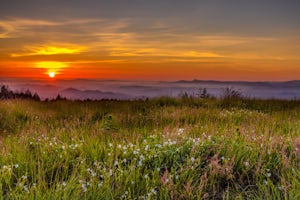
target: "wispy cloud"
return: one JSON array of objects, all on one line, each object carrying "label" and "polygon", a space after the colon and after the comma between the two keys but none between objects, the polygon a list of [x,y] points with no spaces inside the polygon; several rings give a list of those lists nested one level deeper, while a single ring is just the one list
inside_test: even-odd
[{"label": "wispy cloud", "polygon": [[[32,57],[32,59],[41,59],[36,56],[52,56],[51,59],[55,59],[54,55],[76,55],[76,57],[68,57],[70,62],[81,62],[82,60],[96,63],[99,62],[115,63],[142,62],[173,62],[176,60],[184,62],[198,62],[219,59],[234,60],[238,59],[251,60],[267,59],[274,60],[283,60],[291,58],[290,49],[284,51],[275,47],[277,46],[284,45],[281,39],[275,37],[243,36],[231,34],[211,33],[189,30],[187,29],[183,30],[165,21],[160,20],[142,24],[136,19],[123,18],[117,19],[83,19],[37,20],[22,18],[9,18],[5,20],[0,20],[0,27],[4,30],[0,34],[0,38],[18,38],[18,47],[11,51],[12,47],[8,51],[11,59],[24,59],[21,57]],[[294,52],[293,57],[295,58],[299,55]],[[298,46],[293,49],[299,49]]]},{"label": "wispy cloud", "polygon": [[25,52],[23,53],[15,53],[11,54],[11,57],[21,57],[25,56],[44,55],[50,55],[69,54],[78,54],[87,48],[85,47],[73,45],[54,46],[49,46],[45,45],[47,46],[39,46],[25,47]]}]

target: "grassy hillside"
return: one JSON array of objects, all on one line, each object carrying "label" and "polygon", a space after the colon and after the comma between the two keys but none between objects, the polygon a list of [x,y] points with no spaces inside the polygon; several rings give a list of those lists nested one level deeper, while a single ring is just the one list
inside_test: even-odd
[{"label": "grassy hillside", "polygon": [[40,102],[25,100],[16,100],[0,101],[0,191],[4,199],[236,199],[300,199],[300,101],[211,99],[204,100],[187,98],[181,99],[161,98],[144,101],[118,101],[76,102],[66,101]]}]

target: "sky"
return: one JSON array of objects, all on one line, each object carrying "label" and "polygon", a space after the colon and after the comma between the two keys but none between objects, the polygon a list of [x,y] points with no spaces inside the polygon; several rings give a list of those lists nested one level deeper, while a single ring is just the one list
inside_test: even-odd
[{"label": "sky", "polygon": [[49,74],[55,75],[54,79],[110,79],[133,80],[174,80],[185,79],[220,80],[273,81],[300,80],[300,0],[294,0],[185,0],[93,0],[74,0],[70,1],[56,0],[47,1],[43,0],[1,0],[0,7],[0,77],[9,78],[50,79]]}]

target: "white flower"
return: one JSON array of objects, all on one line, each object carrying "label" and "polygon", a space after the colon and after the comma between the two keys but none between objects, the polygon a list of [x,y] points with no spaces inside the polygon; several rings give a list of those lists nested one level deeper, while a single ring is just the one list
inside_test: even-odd
[{"label": "white flower", "polygon": [[150,190],[152,191],[151,192],[155,195],[157,194],[157,192],[155,188],[154,188]]},{"label": "white flower", "polygon": [[142,166],[143,164],[141,159],[138,163],[139,166]]},{"label": "white flower", "polygon": [[82,184],[82,191],[84,192],[88,191],[87,190],[86,184]]},{"label": "white flower", "polygon": [[17,168],[20,166],[17,164],[15,164],[14,167]]},{"label": "white flower", "polygon": [[24,185],[23,187],[24,191],[27,191],[25,192],[29,193],[29,190],[27,186],[28,185]]},{"label": "white flower", "polygon": [[195,158],[193,157],[191,157],[191,162],[194,162],[195,160]]},{"label": "white flower", "polygon": [[91,171],[91,175],[92,177],[96,177],[97,174],[93,171]]},{"label": "white flower", "polygon": [[271,177],[271,173],[267,173],[267,175],[266,173],[267,177]]},{"label": "white flower", "polygon": [[116,167],[118,165],[118,161],[116,161],[118,160],[114,161],[114,166]]},{"label": "white flower", "polygon": [[144,177],[146,180],[148,178],[148,174],[145,174]]},{"label": "white flower", "polygon": [[181,135],[184,131],[184,129],[183,128],[179,128],[178,131],[178,135]]},{"label": "white flower", "polygon": [[244,165],[247,167],[250,165],[249,162],[244,162]]}]

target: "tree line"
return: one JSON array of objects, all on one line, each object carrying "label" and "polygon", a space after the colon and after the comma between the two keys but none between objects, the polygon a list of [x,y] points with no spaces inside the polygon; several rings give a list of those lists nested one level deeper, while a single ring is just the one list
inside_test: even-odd
[{"label": "tree line", "polygon": [[33,93],[28,89],[24,91],[19,92],[15,91],[13,91],[7,86],[2,84],[0,94],[0,99],[30,99],[34,100],[39,101],[41,100],[39,96],[36,92],[34,93]]}]

